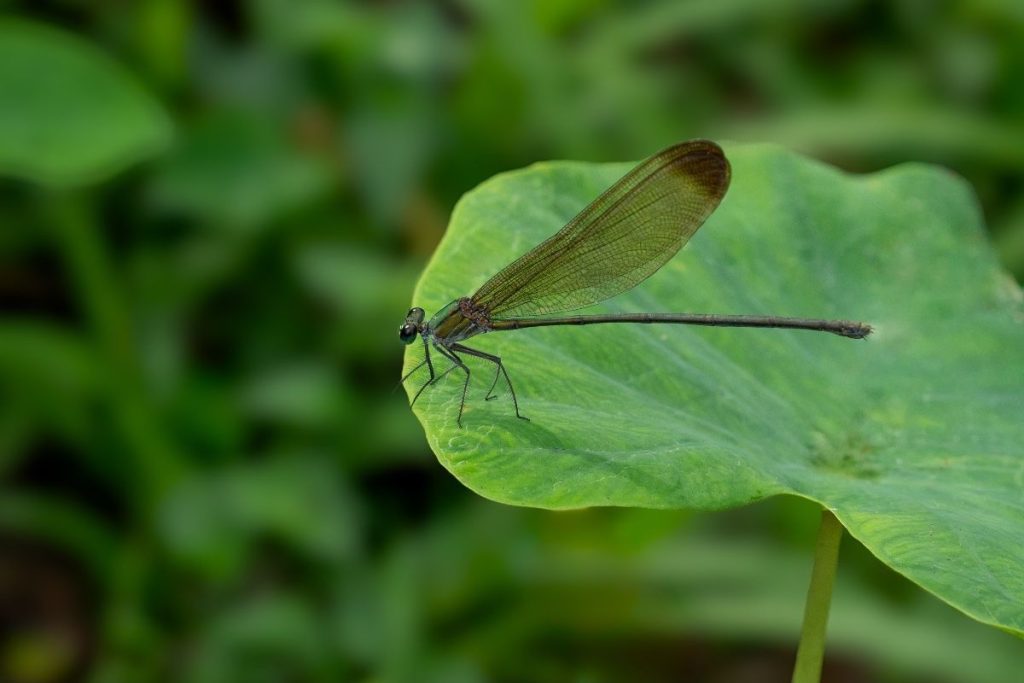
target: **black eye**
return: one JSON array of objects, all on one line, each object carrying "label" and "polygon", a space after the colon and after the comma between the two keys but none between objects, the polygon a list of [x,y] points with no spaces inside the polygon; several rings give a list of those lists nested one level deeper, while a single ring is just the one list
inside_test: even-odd
[{"label": "black eye", "polygon": [[417,330],[416,326],[410,323],[406,323],[400,327],[399,334],[400,340],[405,344],[409,344],[413,342],[417,335]]}]

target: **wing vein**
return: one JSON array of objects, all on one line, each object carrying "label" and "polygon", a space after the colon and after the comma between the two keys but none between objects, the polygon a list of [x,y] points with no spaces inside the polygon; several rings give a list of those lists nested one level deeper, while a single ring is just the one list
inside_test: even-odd
[{"label": "wing vein", "polygon": [[729,166],[720,148],[712,142],[697,140],[673,146],[649,158],[609,188],[555,234],[496,274],[473,295],[473,302],[489,311],[493,319],[533,317],[577,309],[606,299],[629,289],[654,273],[684,245],[722,200],[729,183]]}]

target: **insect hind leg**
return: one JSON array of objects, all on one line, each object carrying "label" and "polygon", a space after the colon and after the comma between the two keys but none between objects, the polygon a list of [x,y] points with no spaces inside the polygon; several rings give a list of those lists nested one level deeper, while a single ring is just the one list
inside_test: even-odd
[{"label": "insect hind leg", "polygon": [[517,418],[529,421],[529,419],[521,414],[518,407],[518,402],[513,385],[501,358],[498,356],[464,346],[460,344],[452,344],[451,349],[459,352],[486,360],[495,364],[497,367],[495,379],[487,395],[487,400],[493,398],[491,394],[497,383],[499,376],[503,375],[509,387],[513,402],[515,411]]}]

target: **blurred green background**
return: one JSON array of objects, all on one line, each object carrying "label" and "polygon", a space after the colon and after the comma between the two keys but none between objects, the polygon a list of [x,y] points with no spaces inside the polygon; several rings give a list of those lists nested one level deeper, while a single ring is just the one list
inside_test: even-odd
[{"label": "blurred green background", "polygon": [[[650,2],[449,0],[432,2],[0,0],[0,10],[75,34],[123,65],[169,113],[173,142],[147,162],[79,191],[51,192],[12,177],[0,181],[0,680],[11,683],[65,681],[275,681],[438,682],[787,681],[791,668],[818,517],[813,505],[786,499],[715,514],[604,509],[559,514],[498,506],[463,489],[434,460],[397,384],[403,349],[396,337],[415,282],[460,195],[493,174],[544,159],[630,160],[690,137],[776,141],[856,172],[910,160],[938,162],[967,177],[977,190],[999,256],[1019,280],[1024,276],[1024,5],[1017,0],[960,2],[782,1]],[[1024,642],[965,618],[885,568],[848,537],[843,549],[825,673],[829,681],[1015,681],[1024,669]]]}]

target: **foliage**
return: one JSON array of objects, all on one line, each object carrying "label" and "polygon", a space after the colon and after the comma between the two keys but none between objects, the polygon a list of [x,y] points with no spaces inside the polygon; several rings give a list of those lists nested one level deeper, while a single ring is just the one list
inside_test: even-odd
[{"label": "foliage", "polygon": [[[143,0],[135,3],[6,0],[1,53],[0,75],[43,99],[0,97],[0,296],[5,314],[0,322],[0,611],[6,628],[0,651],[3,680],[252,680],[257,672],[275,680],[597,681],[678,679],[680,652],[699,669],[693,677],[785,679],[790,668],[814,510],[788,498],[705,518],[664,511],[593,510],[555,515],[486,504],[456,484],[431,458],[415,419],[394,387],[402,350],[394,337],[417,274],[442,234],[454,200],[486,177],[542,159],[624,160],[690,137],[770,139],[860,171],[921,158],[952,166],[977,188],[1003,260],[1019,276],[1024,272],[1018,143],[1024,112],[1018,83],[1024,52],[1019,4],[759,3],[492,2],[386,3]],[[837,649],[825,669],[864,679],[1007,681],[1021,670],[1020,642],[958,615],[850,543],[845,546],[832,630]],[[11,114],[46,104],[16,130]]]},{"label": "foliage", "polygon": [[[1024,537],[1017,501],[1022,488],[1020,405],[1024,404],[1024,364],[1017,351],[1024,343],[1022,292],[1001,270],[981,237],[982,227],[969,189],[945,171],[911,164],[863,178],[851,177],[768,146],[732,146],[733,184],[726,199],[684,251],[641,286],[602,305],[600,311],[681,311],[772,314],[870,321],[876,331],[863,343],[799,331],[629,327],[541,329],[474,338],[470,344],[506,358],[523,410],[533,421],[518,421],[507,402],[483,402],[492,366],[473,365],[487,375],[474,384],[461,429],[454,419],[461,400],[462,373],[451,373],[445,387],[429,387],[417,409],[440,460],[469,487],[496,500],[552,508],[610,505],[719,509],[787,492],[816,500],[833,510],[849,531],[891,567],[982,621],[1024,634],[1024,587],[1017,569],[1024,561],[1012,539]],[[450,228],[417,289],[415,300],[436,311],[456,292],[472,293],[491,274],[559,227],[628,169],[625,165],[543,164],[487,182],[458,204]],[[406,354],[409,368],[423,359],[418,344]],[[410,397],[423,384],[409,382]]]},{"label": "foliage", "polygon": [[7,20],[0,23],[0,91],[5,94],[0,130],[0,171],[23,176],[49,184],[69,184],[102,178],[149,155],[168,143],[169,123],[157,104],[144,93],[122,67],[111,61],[90,45],[65,34],[37,24]]}]

